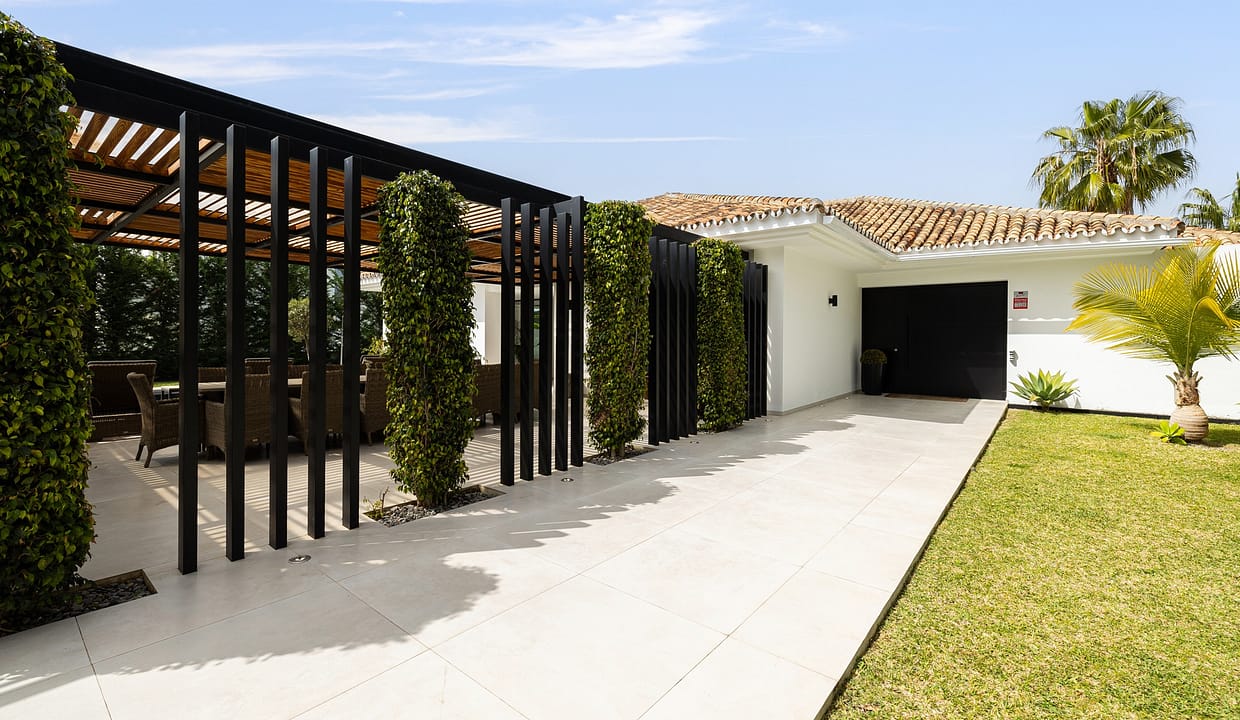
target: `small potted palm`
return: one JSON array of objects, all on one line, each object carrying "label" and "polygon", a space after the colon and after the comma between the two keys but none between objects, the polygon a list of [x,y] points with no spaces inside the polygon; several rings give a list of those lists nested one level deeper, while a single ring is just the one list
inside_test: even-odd
[{"label": "small potted palm", "polygon": [[887,356],[881,349],[865,349],[860,356],[861,370],[862,391],[867,395],[882,395],[884,367],[887,362]]}]

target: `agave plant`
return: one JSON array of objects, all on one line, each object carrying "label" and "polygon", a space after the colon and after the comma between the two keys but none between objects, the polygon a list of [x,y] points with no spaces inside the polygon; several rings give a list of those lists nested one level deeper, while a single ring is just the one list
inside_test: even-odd
[{"label": "agave plant", "polygon": [[1202,441],[1208,432],[1208,418],[1200,406],[1199,384],[1202,376],[1193,369],[1198,360],[1213,356],[1235,358],[1240,346],[1240,265],[1235,256],[1215,257],[1220,245],[1213,241],[1201,247],[1180,246],[1164,251],[1154,266],[1109,265],[1090,273],[1076,284],[1074,308],[1080,313],[1067,328],[1081,330],[1091,339],[1129,356],[1171,363],[1176,370],[1168,377],[1175,389],[1176,410],[1170,419],[1182,427],[1186,441]]},{"label": "agave plant", "polygon": [[1066,380],[1063,372],[1050,373],[1044,370],[1039,369],[1036,373],[1032,372],[1019,377],[1017,382],[1012,382],[1013,392],[1019,397],[1027,401],[1037,404],[1040,408],[1045,409],[1068,398],[1077,392],[1076,385],[1077,380]]},{"label": "agave plant", "polygon": [[1186,444],[1184,429],[1176,423],[1163,420],[1159,424],[1156,430],[1150,431],[1151,437],[1157,438],[1162,442],[1170,444]]}]

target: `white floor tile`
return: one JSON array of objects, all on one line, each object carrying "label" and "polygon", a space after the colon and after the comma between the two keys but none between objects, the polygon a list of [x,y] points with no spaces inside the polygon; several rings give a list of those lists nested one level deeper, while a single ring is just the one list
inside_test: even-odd
[{"label": "white floor tile", "polygon": [[298,716],[298,720],[335,720],[360,716],[444,720],[522,720],[522,716],[485,689],[480,684],[454,668],[433,652],[425,652]]},{"label": "white floor tile", "polygon": [[89,666],[90,662],[76,619],[70,618],[0,638],[0,706],[5,705],[7,694],[11,691],[63,672]]},{"label": "white floor tile", "polygon": [[588,576],[670,611],[724,633],[731,632],[798,570],[797,566],[733,547],[725,546],[690,533],[670,529],[590,570]]},{"label": "white floor tile", "polygon": [[724,638],[719,634],[587,578],[578,577],[439,646],[437,652],[462,671],[486,683],[489,689],[531,720],[633,719],[655,702]]},{"label": "white floor tile", "polygon": [[426,544],[412,557],[351,577],[342,583],[344,587],[426,645],[434,646],[568,579],[574,574],[563,567],[534,557],[520,548],[489,548],[485,541],[491,536],[473,537],[474,547],[460,547],[460,541]]},{"label": "white floor tile", "polygon": [[802,570],[790,580],[735,632],[733,637],[829,677],[841,677],[850,665],[860,643],[874,626],[891,593],[812,571]]},{"label": "white floor tile", "polygon": [[342,589],[329,586],[276,603],[95,664],[96,670],[110,710],[115,718],[141,717],[194,718],[242,717],[283,718],[307,710],[424,651],[425,647]]},{"label": "white floor tile", "polygon": [[714,720],[808,720],[816,716],[835,685],[835,680],[733,639],[728,639],[644,715],[641,720],[683,720],[687,718],[710,718]]}]

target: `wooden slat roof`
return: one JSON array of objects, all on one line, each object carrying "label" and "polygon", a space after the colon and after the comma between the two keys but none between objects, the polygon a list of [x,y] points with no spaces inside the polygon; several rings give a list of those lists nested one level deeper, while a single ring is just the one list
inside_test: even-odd
[{"label": "wooden slat roof", "polygon": [[[71,106],[68,111],[80,120],[69,140],[68,151],[74,165],[69,174],[77,187],[80,228],[74,233],[78,240],[173,252],[180,248],[180,197],[176,185],[179,169],[180,140],[177,131]],[[200,169],[200,253],[220,256],[226,253],[226,155],[215,140],[203,139],[198,150],[213,159]],[[264,197],[270,192],[270,155],[251,149],[246,151],[246,224],[247,258],[259,260],[270,259],[271,205]],[[493,205],[467,201],[465,220],[472,236],[468,244],[475,258],[472,278],[479,281],[493,281],[499,275],[501,210]],[[290,159],[289,261],[309,263],[309,163],[298,159]],[[380,232],[375,209],[381,179],[362,177],[362,269],[375,273]],[[328,172],[328,265],[343,260],[343,171],[331,167]],[[112,225],[139,210],[152,194],[162,194],[152,207],[128,219],[123,228],[110,233]]]},{"label": "wooden slat roof", "polygon": [[380,185],[402,170],[426,169],[452,182],[467,200],[465,219],[471,235],[469,246],[475,258],[470,277],[479,281],[497,281],[502,197],[545,205],[568,199],[566,195],[306,118],[57,42],[57,54],[74,78],[71,89],[79,104],[65,109],[80,120],[68,139],[72,181],[77,185],[80,226],[73,234],[81,241],[175,252],[180,246],[180,199],[178,194],[180,139],[176,126],[183,111],[199,114],[204,138],[200,143],[199,249],[203,254],[226,255],[227,212],[224,131],[231,123],[247,127],[245,229],[248,258],[262,260],[270,258],[271,218],[269,137],[277,135],[290,139],[289,217],[276,220],[290,227],[289,261],[307,264],[309,241],[309,148],[318,147],[328,150],[328,209],[328,266],[343,261],[343,175],[339,161],[352,155],[388,174],[372,178],[365,169],[361,180],[362,272],[375,272],[379,238],[376,203]]}]

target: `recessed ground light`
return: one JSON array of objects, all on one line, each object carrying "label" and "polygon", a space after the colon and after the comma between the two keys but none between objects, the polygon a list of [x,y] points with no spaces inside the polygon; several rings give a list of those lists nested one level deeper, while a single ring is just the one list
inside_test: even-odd
[{"label": "recessed ground light", "polygon": [[289,558],[288,563],[298,564],[305,563],[311,559],[311,556],[307,554],[299,554]]},{"label": "recessed ground light", "polygon": [[560,481],[566,483],[574,482],[574,478],[566,476],[561,478],[560,477]]}]

